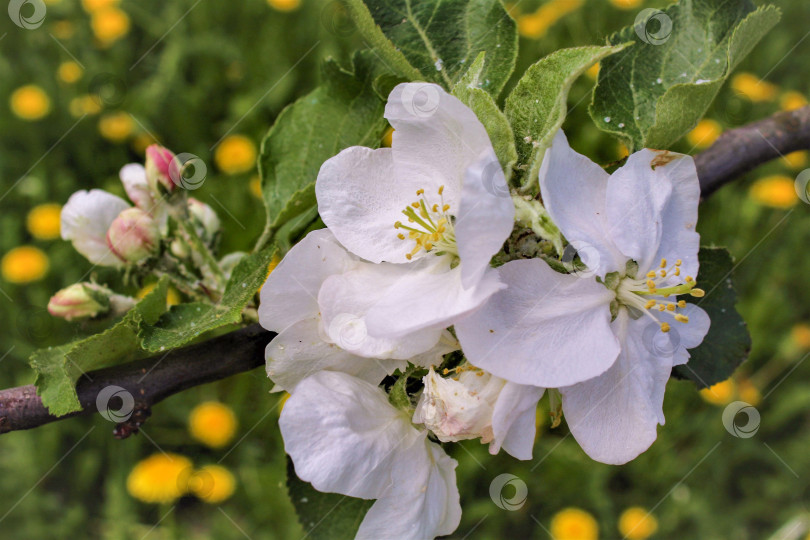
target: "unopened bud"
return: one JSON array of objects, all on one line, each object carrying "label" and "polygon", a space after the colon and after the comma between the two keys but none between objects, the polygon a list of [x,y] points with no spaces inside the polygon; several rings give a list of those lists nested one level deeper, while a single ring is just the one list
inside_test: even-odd
[{"label": "unopened bud", "polygon": [[190,254],[190,249],[187,243],[179,238],[172,241],[170,245],[170,250],[173,255],[179,259],[186,259]]},{"label": "unopened bud", "polygon": [[107,244],[112,253],[122,261],[130,263],[137,263],[149,257],[157,252],[159,246],[160,234],[158,224],[149,214],[138,208],[131,208],[121,212],[108,229],[106,237]]},{"label": "unopened bud", "polygon": [[161,185],[165,191],[171,193],[176,187],[175,183],[171,180],[170,168],[175,156],[170,150],[154,143],[146,148],[146,162],[145,167],[147,180],[150,186],[155,192],[159,192]]},{"label": "unopened bud", "polygon": [[63,318],[69,321],[79,318],[90,318],[106,312],[110,306],[109,300],[113,293],[108,289],[99,285],[88,283],[77,283],[59,291],[51,297],[47,307],[50,314],[55,317]]},{"label": "unopened bud", "polygon": [[194,198],[189,198],[188,201],[189,212],[195,225],[202,234],[200,236],[205,240],[210,242],[220,230],[221,223],[215,211],[208,205]]}]

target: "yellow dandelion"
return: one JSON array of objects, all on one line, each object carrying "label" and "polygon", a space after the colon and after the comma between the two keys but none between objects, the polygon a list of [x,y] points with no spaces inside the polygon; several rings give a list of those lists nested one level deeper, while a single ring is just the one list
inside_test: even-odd
[{"label": "yellow dandelion", "polygon": [[638,7],[643,4],[643,0],[610,0],[610,3],[615,7],[625,10],[633,9]]},{"label": "yellow dandelion", "polygon": [[392,140],[394,129],[389,126],[383,135],[381,142],[382,147],[390,148],[392,145]]},{"label": "yellow dandelion", "polygon": [[58,69],[58,76],[64,83],[71,84],[76,82],[81,78],[83,71],[81,67],[74,61],[68,61],[61,63]]},{"label": "yellow dandelion", "polygon": [[115,7],[111,7],[96,11],[92,14],[91,25],[94,34],[103,46],[108,46],[123,37],[129,32],[130,26],[130,20],[128,15],[121,10]]},{"label": "yellow dandelion", "polygon": [[70,21],[62,20],[63,21],[58,21],[52,25],[51,32],[57,39],[64,40],[71,38],[75,34],[75,29],[74,25]]},{"label": "yellow dandelion", "polygon": [[221,448],[228,444],[233,438],[236,433],[238,422],[232,410],[227,406],[218,402],[211,401],[199,404],[192,410],[189,416],[189,432],[195,439],[212,448]]},{"label": "yellow dandelion", "polygon": [[775,99],[779,92],[778,87],[766,81],[760,79],[754,75],[749,73],[741,73],[732,78],[731,87],[738,92],[742,94],[752,101],[757,102],[771,101]]},{"label": "yellow dandelion", "polygon": [[98,99],[90,95],[84,95],[73,98],[70,102],[69,107],[70,114],[75,117],[98,114],[101,110],[101,105],[98,100]]},{"label": "yellow dandelion", "polygon": [[205,502],[212,504],[217,504],[226,500],[232,496],[236,487],[236,481],[230,470],[218,465],[206,465],[193,473],[189,479],[188,486],[190,492]]},{"label": "yellow dandelion", "polygon": [[810,324],[804,323],[797,323],[791,330],[791,338],[796,345],[802,349],[810,350]]},{"label": "yellow dandelion", "polygon": [[32,84],[23,86],[17,89],[11,94],[10,105],[12,112],[18,117],[22,119],[31,121],[41,119],[49,113],[51,108],[50,99],[43,89],[38,86]]},{"label": "yellow dandelion", "polygon": [[592,515],[585,511],[577,508],[566,508],[554,515],[551,521],[551,535],[554,540],[597,540],[598,536],[598,524]]},{"label": "yellow dandelion", "polygon": [[125,141],[132,133],[134,129],[134,122],[131,116],[125,112],[119,111],[106,114],[100,118],[98,125],[99,132],[105,138],[114,143],[120,143]]},{"label": "yellow dandelion", "polygon": [[146,503],[169,503],[186,494],[188,489],[188,480],[192,473],[192,462],[182,455],[158,453],[146,458],[135,465],[127,478],[127,489],[130,495]]},{"label": "yellow dandelion", "polygon": [[714,405],[723,406],[733,401],[736,393],[736,383],[731,379],[720,382],[708,388],[703,389],[700,391],[700,395],[705,401]]},{"label": "yellow dandelion", "polygon": [[118,6],[120,0],[82,0],[82,6],[85,11],[91,14],[98,11]]},{"label": "yellow dandelion", "polygon": [[702,119],[693,130],[687,134],[687,140],[689,144],[698,149],[702,149],[707,148],[715,142],[722,132],[722,126],[716,121],[712,119]]},{"label": "yellow dandelion", "polygon": [[789,208],[795,205],[799,200],[793,179],[784,175],[773,175],[757,180],[751,187],[749,193],[751,199],[763,205],[781,209]]},{"label": "yellow dandelion", "polygon": [[798,109],[808,105],[808,101],[802,93],[795,91],[789,91],[784,93],[780,99],[780,106],[782,110],[789,111]]},{"label": "yellow dandelion", "polygon": [[21,246],[12,249],[5,254],[0,262],[0,272],[5,280],[11,283],[16,283],[20,284],[33,282],[41,279],[47,274],[49,267],[49,260],[46,254],[41,250],[33,246]]},{"label": "yellow dandelion", "polygon": [[598,76],[601,66],[602,65],[598,62],[594,64],[586,71],[586,75],[591,79],[594,80],[594,81],[598,79]]},{"label": "yellow dandelion", "polygon": [[539,7],[535,12],[521,16],[517,20],[519,33],[523,36],[532,39],[536,39],[544,36],[550,27],[554,25],[558,20],[567,14],[577,9],[583,4],[583,0],[551,0],[551,1]]},{"label": "yellow dandelion", "polygon": [[786,165],[792,169],[799,169],[803,168],[807,164],[808,158],[808,151],[797,151],[788,154],[783,157],[783,161]]},{"label": "yellow dandelion", "polygon": [[268,5],[277,10],[283,12],[288,12],[296,10],[300,6],[301,0],[267,0]]},{"label": "yellow dandelion", "polygon": [[249,189],[251,194],[255,197],[261,200],[263,199],[262,185],[261,178],[257,175],[252,177],[249,184]]},{"label": "yellow dandelion", "polygon": [[41,240],[51,240],[60,237],[60,224],[61,208],[60,204],[50,203],[36,206],[28,213],[26,223],[29,233],[34,237]]},{"label": "yellow dandelion", "polygon": [[[167,305],[170,306],[177,305],[181,303],[181,299],[179,294],[173,287],[169,287],[167,294]],[[141,288],[136,294],[137,299],[142,299],[150,292],[155,289],[156,283],[150,283]]]},{"label": "yellow dandelion", "polygon": [[754,406],[758,405],[762,398],[760,391],[748,378],[742,378],[737,382],[738,388],[738,395],[739,399]]},{"label": "yellow dandelion", "polygon": [[225,138],[216,149],[214,159],[219,169],[226,174],[232,175],[247,172],[253,169],[255,165],[257,155],[256,148],[252,140],[242,135],[232,135]]},{"label": "yellow dandelion", "polygon": [[623,536],[629,540],[645,540],[654,534],[658,528],[658,524],[657,519],[641,507],[632,507],[625,510],[621,515],[619,519],[618,529]]}]

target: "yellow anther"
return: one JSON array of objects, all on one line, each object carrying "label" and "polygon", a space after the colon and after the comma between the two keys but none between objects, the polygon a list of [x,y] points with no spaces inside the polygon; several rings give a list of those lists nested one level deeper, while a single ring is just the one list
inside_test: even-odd
[{"label": "yellow anther", "polygon": [[684,323],[688,323],[689,321],[689,317],[682,314],[677,314],[673,317],[679,322]]},{"label": "yellow anther", "polygon": [[654,278],[656,277],[656,273],[655,271],[651,271],[647,273],[647,277],[650,278]]},{"label": "yellow anther", "polygon": [[695,288],[690,291],[690,295],[694,297],[704,297],[705,295],[705,291],[701,289]]},{"label": "yellow anther", "polygon": [[690,276],[686,276],[685,281],[687,282],[685,283],[690,283],[694,281],[694,278]]},{"label": "yellow anther", "polygon": [[405,240],[406,237],[401,233],[398,233],[397,237],[401,240]]},{"label": "yellow anther", "polygon": [[662,312],[666,309],[666,306],[663,304],[659,304],[658,306],[658,310]]},{"label": "yellow anther", "polygon": [[448,204],[444,204],[442,207],[442,212],[446,212],[450,209],[450,205]]},{"label": "yellow anther", "polygon": [[408,253],[407,255],[406,253],[406,258],[407,260],[411,260],[412,258],[412,254]]},{"label": "yellow anther", "polygon": [[443,194],[444,186],[445,185],[441,185],[438,190],[438,194],[441,195]]},{"label": "yellow anther", "polygon": [[396,221],[398,222],[395,222],[394,227],[396,229],[400,229],[398,228],[402,227],[402,223],[400,221]]},{"label": "yellow anther", "polygon": [[667,305],[666,309],[669,311],[674,311],[676,307],[675,304],[670,303],[670,304]]},{"label": "yellow anther", "polygon": [[660,265],[661,268],[666,268],[667,264],[667,260],[664,258],[662,258]]},{"label": "yellow anther", "polygon": [[661,331],[665,333],[669,332],[670,331],[670,327],[668,323],[664,322],[665,323],[661,323]]},{"label": "yellow anther", "polygon": [[661,277],[666,277],[667,275],[667,271],[663,269],[659,271],[661,272],[660,273]]},{"label": "yellow anther", "polygon": [[409,223],[413,223],[415,222],[414,219],[413,219],[409,217],[408,220]]},{"label": "yellow anther", "polygon": [[678,267],[676,267],[674,273],[675,276],[680,276],[680,268]]},{"label": "yellow anther", "polygon": [[678,307],[683,309],[684,308],[686,307],[686,301],[684,300],[679,300],[677,306],[678,304]]},{"label": "yellow anther", "polygon": [[424,249],[427,251],[429,251],[433,248],[433,244],[430,242],[426,242],[424,245]]},{"label": "yellow anther", "polygon": [[424,193],[424,189],[419,189],[416,191],[416,195],[419,196],[423,195]]},{"label": "yellow anther", "polygon": [[411,203],[411,205],[412,207],[417,209],[420,208],[420,203],[418,202],[415,202]]},{"label": "yellow anther", "polygon": [[438,204],[434,204],[432,207],[432,211],[435,213],[438,213],[439,209]]},{"label": "yellow anther", "polygon": [[658,303],[654,300],[649,300],[645,305],[645,309],[650,309],[656,305]]},{"label": "yellow anther", "polygon": [[650,279],[648,279],[646,283],[647,287],[651,290],[655,289],[655,282]]},{"label": "yellow anther", "polygon": [[681,266],[682,262],[681,258],[680,260],[679,258],[677,261],[676,259],[675,265],[677,266]]}]

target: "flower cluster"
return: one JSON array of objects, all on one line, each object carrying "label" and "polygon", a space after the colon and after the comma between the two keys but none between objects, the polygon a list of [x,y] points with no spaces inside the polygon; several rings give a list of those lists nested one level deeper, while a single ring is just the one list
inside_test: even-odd
[{"label": "flower cluster", "polygon": [[[409,83],[394,88],[384,113],[394,130],[391,148],[350,147],[324,163],[315,184],[319,213],[327,228],[311,233],[288,252],[262,288],[259,321],[277,335],[266,348],[267,372],[277,388],[291,392],[280,417],[281,432],[298,476],[321,491],[376,500],[360,526],[357,538],[429,538],[452,533],[458,525],[461,513],[455,479],[456,464],[439,443],[479,438],[493,454],[502,449],[519,459],[532,459],[536,405],[547,389],[555,412],[559,401],[574,437],[594,460],[618,464],[631,460],[652,445],[662,416],[663,392],[672,367],[689,360],[688,349],[699,345],[710,326],[706,313],[685,299],[704,294],[697,286],[699,236],[695,230],[699,189],[694,163],[689,156],[646,150],[634,154],[612,175],[571,149],[561,131],[546,154],[538,179],[543,203],[511,193],[485,128],[471,110],[435,84]],[[532,211],[552,220],[556,226],[533,232],[542,248],[532,255],[511,248]]]}]

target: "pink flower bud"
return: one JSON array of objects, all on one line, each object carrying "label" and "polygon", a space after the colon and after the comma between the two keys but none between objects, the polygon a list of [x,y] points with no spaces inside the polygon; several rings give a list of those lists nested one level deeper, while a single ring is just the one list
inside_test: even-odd
[{"label": "pink flower bud", "polygon": [[171,151],[166,148],[156,144],[152,144],[146,148],[146,162],[145,167],[147,180],[150,186],[155,192],[159,192],[159,186],[163,186],[166,191],[170,193],[176,188],[176,184],[172,181],[170,170],[172,162],[175,156]]},{"label": "pink flower bud", "polygon": [[47,308],[50,314],[55,317],[63,318],[69,321],[74,319],[94,317],[109,310],[109,299],[113,292],[104,287],[89,283],[76,283],[57,292],[50,300]]},{"label": "pink flower bud", "polygon": [[160,233],[157,222],[147,213],[138,208],[130,208],[120,213],[110,226],[107,232],[106,239],[107,245],[113,254],[121,260],[128,263],[137,263],[156,253],[159,247]]}]

